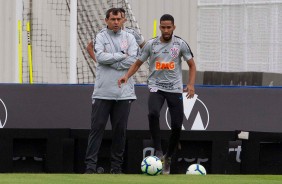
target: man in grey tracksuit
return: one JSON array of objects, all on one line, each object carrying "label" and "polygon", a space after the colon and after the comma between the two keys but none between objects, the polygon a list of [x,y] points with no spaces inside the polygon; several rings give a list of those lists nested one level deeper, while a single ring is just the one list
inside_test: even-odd
[{"label": "man in grey tracksuit", "polygon": [[111,164],[111,173],[116,174],[122,173],[123,155],[125,147],[126,133],[127,124],[131,103],[136,97],[134,89],[134,81],[131,80],[120,88],[118,86],[117,80],[125,74],[130,66],[135,62],[137,58],[138,46],[133,35],[121,29],[122,23],[121,11],[117,8],[112,8],[107,11],[105,20],[107,24],[107,28],[102,31],[97,35],[95,40],[94,49],[97,61],[96,76],[94,91],[92,97],[92,104],[91,127],[85,161],[86,165],[86,173],[96,173],[97,162],[99,149],[103,138],[103,133],[109,117],[111,122],[112,128]]}]

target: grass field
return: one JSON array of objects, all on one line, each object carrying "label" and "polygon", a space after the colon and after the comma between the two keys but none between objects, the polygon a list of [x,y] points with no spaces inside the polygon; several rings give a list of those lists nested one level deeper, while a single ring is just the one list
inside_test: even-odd
[{"label": "grass field", "polygon": [[72,184],[108,184],[106,183],[113,184],[166,184],[170,183],[177,184],[221,184],[282,184],[282,175],[209,175],[203,176],[179,175],[168,175],[152,176],[127,174],[121,175],[99,174],[86,175],[82,174],[0,174],[0,183],[7,184]]}]

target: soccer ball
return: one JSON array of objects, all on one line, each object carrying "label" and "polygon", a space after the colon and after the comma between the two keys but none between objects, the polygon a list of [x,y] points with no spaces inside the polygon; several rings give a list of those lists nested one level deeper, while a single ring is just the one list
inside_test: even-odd
[{"label": "soccer ball", "polygon": [[202,165],[198,164],[193,164],[189,166],[186,172],[186,174],[193,175],[204,175],[208,174],[206,172],[206,170]]},{"label": "soccer ball", "polygon": [[160,159],[158,157],[154,156],[149,156],[145,158],[144,158],[141,164],[141,170],[143,174],[146,174],[152,176],[159,175],[162,171],[162,163]]}]

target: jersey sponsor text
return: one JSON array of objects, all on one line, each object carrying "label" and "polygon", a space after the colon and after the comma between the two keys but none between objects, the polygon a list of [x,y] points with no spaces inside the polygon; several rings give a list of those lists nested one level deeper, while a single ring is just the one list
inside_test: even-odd
[{"label": "jersey sponsor text", "polygon": [[173,70],[175,69],[175,65],[174,61],[167,62],[163,62],[157,61],[155,63],[155,69],[158,70]]}]

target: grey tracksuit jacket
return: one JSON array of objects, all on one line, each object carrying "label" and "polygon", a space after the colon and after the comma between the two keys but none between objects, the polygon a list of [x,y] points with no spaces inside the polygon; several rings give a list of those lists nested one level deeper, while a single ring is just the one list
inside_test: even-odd
[{"label": "grey tracksuit jacket", "polygon": [[96,74],[96,79],[92,98],[95,99],[120,100],[136,99],[134,87],[134,81],[131,77],[125,85],[124,83],[120,89],[118,86],[118,79],[123,76],[127,72],[130,67],[137,59],[138,46],[135,39],[133,35],[122,30],[120,30],[116,33],[108,29],[104,29],[97,34],[94,44],[94,50],[96,57],[97,61]]}]

